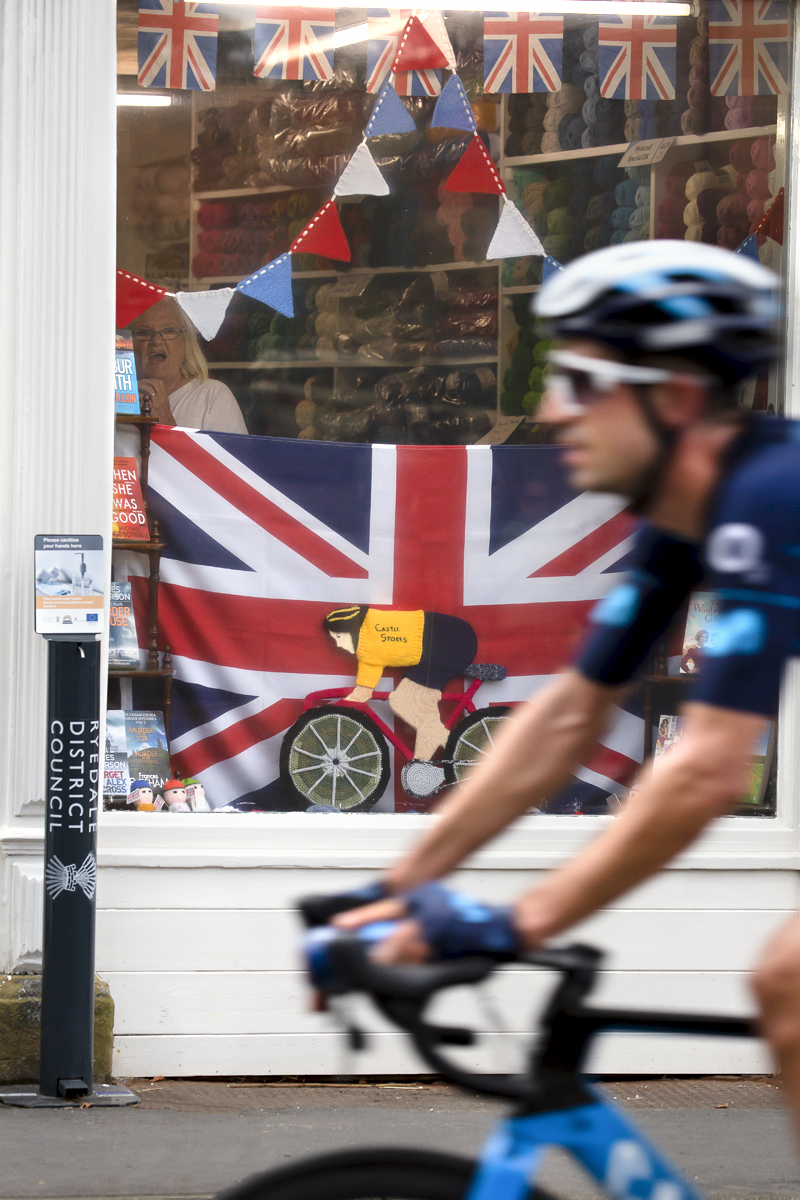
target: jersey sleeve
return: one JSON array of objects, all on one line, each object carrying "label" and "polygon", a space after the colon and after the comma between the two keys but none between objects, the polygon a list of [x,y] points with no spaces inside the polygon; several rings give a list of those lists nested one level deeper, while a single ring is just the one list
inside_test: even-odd
[{"label": "jersey sleeve", "polygon": [[645,524],[639,530],[633,552],[633,563],[625,579],[594,607],[590,617],[590,627],[572,663],[587,678],[607,686],[618,686],[631,680],[639,670],[656,641],[665,633],[686,597],[703,575],[698,545]]},{"label": "jersey sleeve", "polygon": [[723,497],[705,551],[709,584],[718,597],[719,614],[711,629],[701,671],[692,688],[691,699],[714,706],[771,718],[777,713],[783,672],[788,659],[800,653],[800,487],[796,447],[777,447],[734,480]]}]

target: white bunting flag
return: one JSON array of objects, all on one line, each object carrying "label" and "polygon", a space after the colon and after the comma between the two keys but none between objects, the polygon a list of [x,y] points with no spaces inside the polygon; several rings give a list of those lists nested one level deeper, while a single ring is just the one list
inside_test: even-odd
[{"label": "white bunting flag", "polygon": [[350,195],[385,195],[389,193],[389,188],[376,163],[366,143],[362,142],[355,151],[334,188],[334,196]]},{"label": "white bunting flag", "polygon": [[487,259],[528,256],[544,256],[545,250],[539,238],[512,202],[504,198],[504,202],[498,224],[486,254]]},{"label": "white bunting flag", "polygon": [[229,288],[189,292],[178,292],[175,297],[178,303],[205,340],[210,340],[215,337],[224,319],[230,301],[237,289]]}]

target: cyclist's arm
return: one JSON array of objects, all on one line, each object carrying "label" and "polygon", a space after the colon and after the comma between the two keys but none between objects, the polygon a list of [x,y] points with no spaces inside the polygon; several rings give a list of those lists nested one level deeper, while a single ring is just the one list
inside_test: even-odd
[{"label": "cyclist's arm", "polygon": [[686,722],[680,742],[644,776],[641,786],[632,794],[623,811],[603,834],[563,867],[555,871],[516,903],[515,921],[525,943],[532,948],[600,908],[650,876],[691,843],[712,819],[725,814],[746,790],[749,757],[764,725],[764,716],[697,703],[686,706]]},{"label": "cyclist's arm", "polygon": [[563,786],[577,765],[587,757],[606,725],[619,691],[591,682],[572,670],[562,675],[516,712],[488,757],[440,809],[440,818],[409,854],[387,874],[386,885],[391,892],[399,892],[448,874],[467,856],[497,834],[511,822]]}]

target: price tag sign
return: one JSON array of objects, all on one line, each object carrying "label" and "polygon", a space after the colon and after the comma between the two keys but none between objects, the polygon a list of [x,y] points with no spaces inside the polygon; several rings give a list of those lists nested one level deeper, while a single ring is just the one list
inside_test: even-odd
[{"label": "price tag sign", "polygon": [[618,166],[622,168],[654,164],[661,161],[675,142],[675,137],[653,139],[631,143],[626,152],[619,161]]},{"label": "price tag sign", "polygon": [[90,639],[103,632],[104,612],[104,583],[103,538],[98,535],[36,535],[35,540],[35,630],[37,634],[57,635]]},{"label": "price tag sign", "polygon": [[373,278],[371,274],[366,275],[350,275],[340,279],[334,286],[330,294],[339,299],[356,298],[362,295]]},{"label": "price tag sign", "polygon": [[518,416],[500,415],[492,429],[474,444],[481,445],[499,445],[504,443],[524,420],[524,416]]}]

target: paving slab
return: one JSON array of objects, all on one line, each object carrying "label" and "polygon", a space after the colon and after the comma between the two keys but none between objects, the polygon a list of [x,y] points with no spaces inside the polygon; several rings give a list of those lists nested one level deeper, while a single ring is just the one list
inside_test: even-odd
[{"label": "paving slab", "polygon": [[[297,1080],[269,1086],[241,1080],[126,1080],[143,1102],[132,1109],[29,1110],[0,1108],[0,1195],[5,1200],[39,1197],[55,1200],[182,1200],[209,1196],[254,1172],[320,1152],[360,1145],[410,1144],[472,1155],[505,1107],[496,1101],[463,1093],[446,1084],[408,1081],[326,1086],[299,1086]],[[602,1086],[664,1150],[691,1181],[714,1200],[800,1200],[800,1169],[789,1122],[775,1078],[715,1078],[607,1081]],[[590,1200],[598,1193],[578,1168],[558,1155],[545,1165],[543,1183],[558,1196]]]}]

